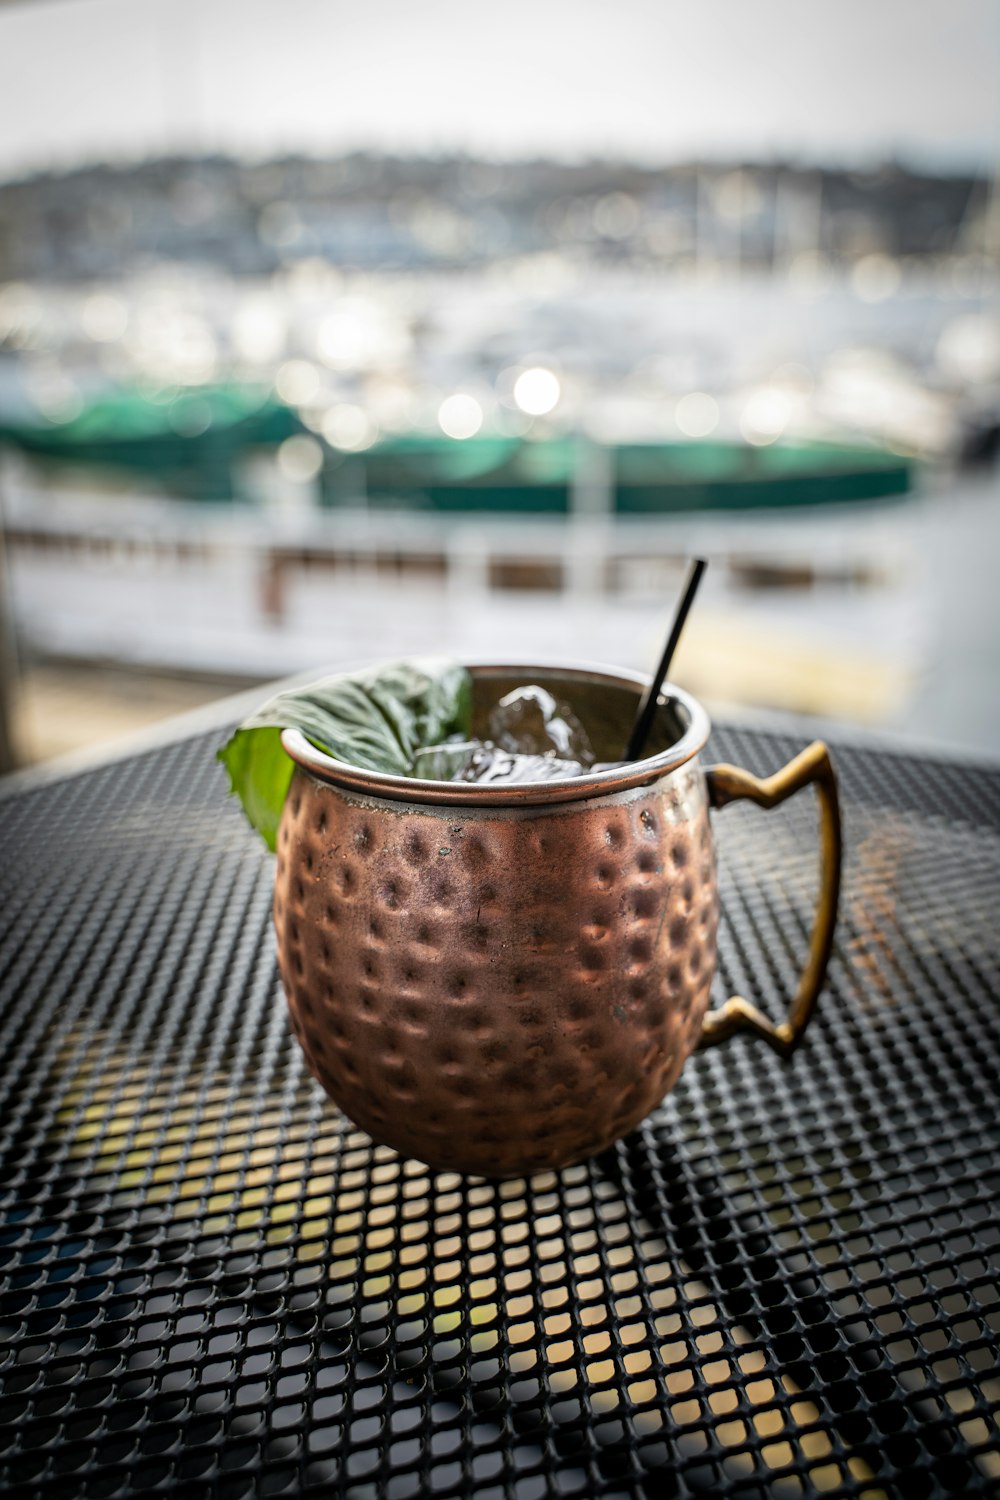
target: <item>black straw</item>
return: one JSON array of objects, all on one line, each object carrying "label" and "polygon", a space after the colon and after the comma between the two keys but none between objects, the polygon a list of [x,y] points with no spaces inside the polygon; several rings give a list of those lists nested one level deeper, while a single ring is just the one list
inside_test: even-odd
[{"label": "black straw", "polygon": [[683,595],[678,606],[666,644],[657,670],[642,696],[624,755],[626,762],[640,759],[656,711],[660,690],[667,673],[707,563],[705,559],[697,558],[692,561]]}]

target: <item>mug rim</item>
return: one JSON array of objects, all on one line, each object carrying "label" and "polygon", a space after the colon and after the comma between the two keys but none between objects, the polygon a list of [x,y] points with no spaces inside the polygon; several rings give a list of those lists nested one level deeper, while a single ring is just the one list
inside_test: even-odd
[{"label": "mug rim", "polygon": [[[300,730],[288,727],[281,732],[282,747],[297,765],[328,785],[394,801],[445,806],[486,807],[545,804],[585,800],[629,790],[657,781],[693,759],[706,744],[711,727],[708,713],[698,699],[670,682],[664,682],[658,696],[659,703],[676,702],[687,716],[687,726],[678,740],[653,756],[580,776],[516,783],[457,782],[407,777],[343,762],[312,744]],[[504,678],[526,672],[558,674],[563,678],[643,690],[650,680],[648,675],[632,670],[578,662],[543,661],[530,658],[505,662],[465,661],[461,663],[475,679]]]}]

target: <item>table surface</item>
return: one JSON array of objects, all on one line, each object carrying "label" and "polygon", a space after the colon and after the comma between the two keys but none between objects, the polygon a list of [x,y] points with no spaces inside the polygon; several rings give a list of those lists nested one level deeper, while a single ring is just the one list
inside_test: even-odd
[{"label": "table surface", "polygon": [[[848,854],[837,944],[819,1014],[797,1056],[786,1064],[748,1038],[691,1059],[675,1092],[634,1134],[597,1160],[503,1185],[435,1172],[375,1145],[335,1111],[308,1076],[285,1016],[270,922],[272,862],[245,826],[212,756],[218,733],[188,738],[0,800],[0,1137],[4,1210],[0,1232],[0,1490],[9,1495],[112,1497],[161,1490],[184,1496],[590,1496],[987,1496],[1000,1488],[997,1099],[1000,1056],[1000,770],[837,745]],[[809,794],[774,813],[731,807],[716,820],[723,894],[718,992],[744,991],[777,1016],[793,991],[816,889],[815,806]],[[787,736],[722,726],[713,733],[710,754],[767,773],[802,745]]]}]

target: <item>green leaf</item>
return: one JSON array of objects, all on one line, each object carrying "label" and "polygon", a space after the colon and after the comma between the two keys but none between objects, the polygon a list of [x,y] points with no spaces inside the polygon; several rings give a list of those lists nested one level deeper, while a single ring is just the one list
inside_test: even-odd
[{"label": "green leaf", "polygon": [[313,744],[342,761],[365,768],[400,775],[411,774],[414,758],[422,747],[437,744],[456,733],[468,735],[471,713],[471,680],[466,669],[446,659],[417,659],[397,662],[356,674],[343,674],[280,693],[242,723],[217,755],[229,773],[232,792],[239,796],[248,819],[273,852],[294,764],[281,747],[281,728],[298,728]]},{"label": "green leaf", "polygon": [[281,727],[263,725],[249,728],[239,728],[217,754],[229,773],[231,791],[240,797],[246,815],[251,824],[261,835],[271,852],[275,850],[279,823],[284,802],[295,766],[280,744]]}]

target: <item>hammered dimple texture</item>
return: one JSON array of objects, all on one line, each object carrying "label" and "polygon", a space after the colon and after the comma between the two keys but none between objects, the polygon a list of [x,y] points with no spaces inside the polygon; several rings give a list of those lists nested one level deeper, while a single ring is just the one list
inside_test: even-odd
[{"label": "hammered dimple texture", "polygon": [[295,1031],[315,1076],[345,1113],[377,1139],[430,1164],[491,1176],[516,1175],[583,1159],[623,1136],[670,1091],[699,1036],[714,971],[718,912],[714,861],[702,775],[693,765],[638,793],[558,808],[512,811],[436,809],[363,801],[297,770],[280,828],[275,893],[279,962]]}]

